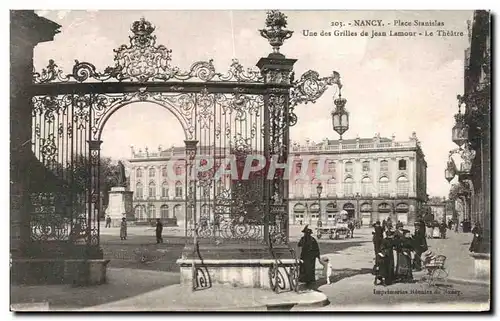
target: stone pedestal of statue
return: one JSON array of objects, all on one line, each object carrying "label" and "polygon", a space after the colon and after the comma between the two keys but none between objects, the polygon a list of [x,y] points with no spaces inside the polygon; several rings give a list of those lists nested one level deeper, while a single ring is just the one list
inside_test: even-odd
[{"label": "stone pedestal of statue", "polygon": [[117,186],[119,187],[112,187],[109,193],[109,201],[107,210],[106,215],[111,217],[111,226],[115,227],[119,227],[123,217],[129,222],[134,220],[134,214],[132,205],[132,201],[133,191],[127,191],[125,187]]}]

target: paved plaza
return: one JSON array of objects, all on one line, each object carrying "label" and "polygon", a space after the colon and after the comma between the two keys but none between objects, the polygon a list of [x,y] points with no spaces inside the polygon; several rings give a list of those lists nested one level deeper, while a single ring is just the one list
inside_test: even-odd
[{"label": "paved plaza", "polygon": [[[327,306],[321,307],[323,300],[315,294],[305,294],[285,293],[277,295],[268,290],[216,287],[194,293],[180,286],[178,268],[175,261],[179,258],[185,242],[182,230],[177,228],[166,228],[164,234],[165,244],[155,244],[154,229],[140,227],[129,228],[129,238],[124,241],[119,239],[118,229],[104,229],[101,239],[104,252],[111,261],[108,276],[108,284],[93,287],[79,288],[68,286],[12,286],[11,303],[34,304],[48,302],[51,310],[71,309],[108,310],[118,309],[151,310],[187,310],[191,309],[228,310],[242,309],[249,310],[266,310],[270,308],[264,302],[281,302],[286,309],[286,302],[305,302],[311,300],[317,303],[314,307],[296,305],[292,310],[353,310],[379,308],[388,304],[387,310],[394,309],[396,305],[411,310],[425,305],[425,309],[433,309],[433,304],[448,304],[458,303],[462,306],[472,309],[483,309],[489,301],[489,287],[481,284],[460,284],[452,281],[456,279],[474,281],[470,268],[472,261],[467,250],[472,235],[450,232],[446,240],[436,239],[428,240],[429,247],[433,252],[447,256],[446,267],[450,274],[450,282],[436,289],[420,283],[410,284],[395,284],[388,287],[374,286],[371,271],[373,264],[373,245],[371,241],[371,229],[365,228],[355,230],[354,239],[340,240],[321,239],[319,243],[322,256],[329,257],[333,270],[332,285],[320,284],[318,289],[330,302]],[[301,234],[302,226],[291,226],[291,246],[296,247],[296,243]],[[150,262],[140,262],[138,255],[146,253],[160,254]],[[190,302],[183,305],[179,303],[181,297]],[[421,274],[415,272],[415,278],[419,278]],[[365,306],[360,307],[359,302],[364,302]]]}]

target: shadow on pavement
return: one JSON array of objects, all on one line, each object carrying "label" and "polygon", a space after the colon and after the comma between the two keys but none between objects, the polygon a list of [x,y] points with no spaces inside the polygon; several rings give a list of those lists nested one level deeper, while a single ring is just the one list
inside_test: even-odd
[{"label": "shadow on pavement", "polygon": [[[372,269],[366,268],[362,268],[360,269],[332,269],[332,274],[330,277],[330,283],[331,285],[343,279],[359,275],[366,274],[370,274],[372,273]],[[317,280],[315,285],[314,290],[321,292],[318,287],[320,287],[327,284],[327,280],[324,277]]]}]

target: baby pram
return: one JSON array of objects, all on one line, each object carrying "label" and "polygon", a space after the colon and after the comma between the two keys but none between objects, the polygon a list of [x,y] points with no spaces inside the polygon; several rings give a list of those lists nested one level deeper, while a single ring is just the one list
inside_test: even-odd
[{"label": "baby pram", "polygon": [[445,281],[448,276],[448,273],[445,267],[446,256],[442,255],[435,255],[430,251],[426,251],[424,254],[423,267],[426,272],[426,274],[421,278],[420,282],[427,282],[431,286],[435,286],[437,281]]}]

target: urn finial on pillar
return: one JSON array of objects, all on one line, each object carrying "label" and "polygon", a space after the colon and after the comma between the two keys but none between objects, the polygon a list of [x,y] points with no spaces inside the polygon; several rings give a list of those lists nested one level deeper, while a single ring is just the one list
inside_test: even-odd
[{"label": "urn finial on pillar", "polygon": [[262,37],[268,40],[272,47],[274,51],[268,56],[284,57],[284,55],[279,52],[279,48],[284,44],[284,40],[288,39],[292,36],[293,32],[289,30],[285,29],[287,25],[287,16],[278,10],[272,10],[267,12],[266,24],[266,28],[259,30]]}]

